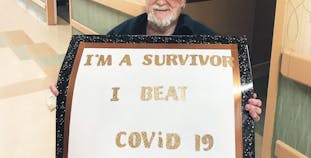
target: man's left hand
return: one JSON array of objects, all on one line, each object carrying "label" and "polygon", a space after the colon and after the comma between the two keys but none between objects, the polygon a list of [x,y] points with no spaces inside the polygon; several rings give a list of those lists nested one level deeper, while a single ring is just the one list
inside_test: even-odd
[{"label": "man's left hand", "polygon": [[249,99],[247,104],[245,106],[245,110],[249,112],[250,116],[253,118],[255,122],[258,122],[260,119],[260,115],[262,112],[261,105],[262,107],[262,101],[259,99],[257,99],[257,95],[258,94],[254,93],[253,98],[251,98]]}]

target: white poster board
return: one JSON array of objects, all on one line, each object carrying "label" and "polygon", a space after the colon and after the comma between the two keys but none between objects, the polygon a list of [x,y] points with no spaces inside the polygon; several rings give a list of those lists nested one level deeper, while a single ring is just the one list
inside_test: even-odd
[{"label": "white poster board", "polygon": [[73,158],[83,158],[87,157],[96,158],[135,158],[139,157],[148,158],[184,158],[188,157],[201,158],[242,158],[242,150],[241,97],[237,46],[233,44],[222,45],[210,44],[107,44],[81,43],[77,55],[70,78],[65,129],[64,157]]}]

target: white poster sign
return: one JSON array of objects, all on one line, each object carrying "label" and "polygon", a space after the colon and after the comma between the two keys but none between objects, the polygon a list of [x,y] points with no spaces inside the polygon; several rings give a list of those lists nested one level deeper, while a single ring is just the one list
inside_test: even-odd
[{"label": "white poster sign", "polygon": [[186,158],[190,157],[199,158],[242,158],[241,96],[238,58],[236,45],[219,45],[197,44],[188,45],[182,44],[101,44],[81,43],[79,49],[71,75],[69,89],[67,110],[65,150],[65,157],[72,158],[139,158]]}]

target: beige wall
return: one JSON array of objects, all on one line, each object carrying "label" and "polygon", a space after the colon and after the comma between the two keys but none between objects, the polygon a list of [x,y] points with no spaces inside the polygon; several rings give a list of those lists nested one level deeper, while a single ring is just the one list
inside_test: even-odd
[{"label": "beige wall", "polygon": [[210,0],[212,1],[207,1],[192,3],[187,4],[185,12],[189,14],[194,18],[208,26],[218,33],[224,35],[247,35],[247,36],[251,44],[253,37],[253,29],[255,10],[255,1],[251,0]]},{"label": "beige wall", "polygon": [[188,3],[186,8],[184,12],[188,13],[195,19],[214,29],[214,31],[222,35],[239,35],[237,36],[246,35],[250,46],[250,54],[253,66],[258,64],[254,70],[255,76],[259,76],[268,75],[269,61],[270,61],[272,40],[274,19],[275,9],[275,0],[260,0],[256,1],[252,0],[212,0],[208,1],[198,2],[192,3]]},{"label": "beige wall", "polygon": [[[270,73],[268,93],[266,114],[263,141],[262,158],[270,157],[274,157],[275,141],[280,140],[291,147],[291,149],[285,147],[281,150],[292,153],[295,152],[295,153],[299,152],[309,157],[311,156],[311,149],[310,145],[311,139],[311,119],[310,115],[311,109],[311,76],[310,78],[311,52],[310,46],[311,36],[311,0],[277,0],[277,10],[275,20],[275,28],[274,32]],[[293,157],[295,156],[290,156],[286,153],[287,157]],[[306,156],[298,156],[302,157]]]},{"label": "beige wall", "polygon": [[285,22],[283,31],[284,29],[283,49],[290,49],[297,53],[309,55],[311,56],[311,0],[304,0],[302,4],[299,0],[294,0],[290,3],[288,2],[285,14],[285,18],[286,24]]}]

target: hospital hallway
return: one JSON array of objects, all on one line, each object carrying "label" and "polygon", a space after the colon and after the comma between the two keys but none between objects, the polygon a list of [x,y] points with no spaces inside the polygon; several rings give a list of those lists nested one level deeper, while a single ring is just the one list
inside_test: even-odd
[{"label": "hospital hallway", "polygon": [[[55,158],[55,97],[53,97],[48,88],[51,83],[56,82],[59,70],[68,46],[71,36],[71,29],[69,24],[60,18],[58,18],[58,25],[48,25],[37,17],[37,13],[21,3],[17,0],[1,0],[0,3],[0,101],[0,158]],[[256,157],[260,157],[261,151],[262,136],[256,133]]]},{"label": "hospital hallway", "polygon": [[49,84],[56,81],[58,72],[69,42],[71,36],[69,24],[59,18],[59,25],[48,25],[35,17],[33,12],[26,7],[18,4],[16,0],[0,0],[0,7],[0,80],[0,158],[50,158],[55,157],[55,104],[48,89]]}]

